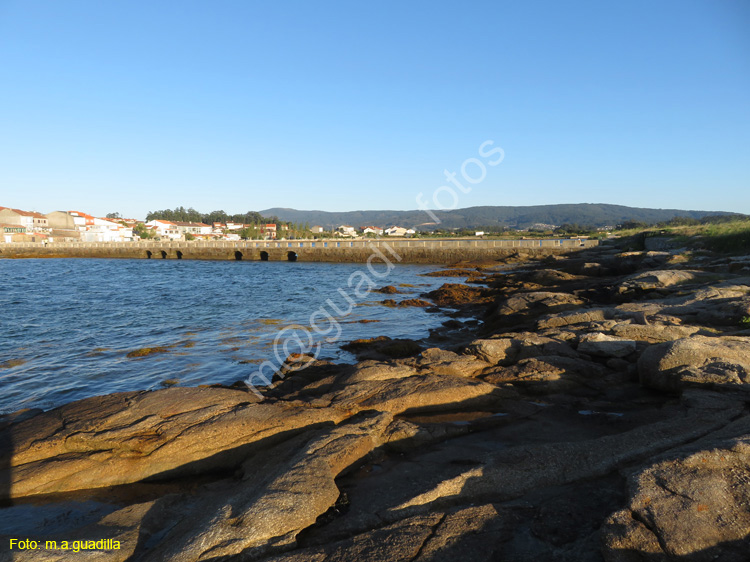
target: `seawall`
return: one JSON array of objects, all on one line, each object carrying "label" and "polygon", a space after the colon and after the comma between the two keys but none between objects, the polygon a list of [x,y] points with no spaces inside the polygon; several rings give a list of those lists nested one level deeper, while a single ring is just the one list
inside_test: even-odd
[{"label": "seawall", "polygon": [[[363,263],[380,253],[393,263],[420,263],[451,264],[469,260],[493,260],[519,253],[532,257],[541,257],[552,254],[560,254],[592,247],[598,245],[598,240],[582,239],[513,239],[484,240],[486,239],[445,239],[348,240],[248,241],[163,241],[159,242],[147,241],[115,243],[4,243],[0,244],[0,258],[112,258],[135,259],[174,259],[339,262]],[[382,256],[373,258],[382,261]]]}]

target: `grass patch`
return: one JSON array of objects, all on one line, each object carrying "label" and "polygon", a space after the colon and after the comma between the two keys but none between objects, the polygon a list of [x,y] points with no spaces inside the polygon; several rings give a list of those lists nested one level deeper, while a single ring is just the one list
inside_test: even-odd
[{"label": "grass patch", "polygon": [[675,243],[688,248],[713,251],[720,253],[741,253],[750,252],[750,220],[739,219],[725,222],[684,226],[671,226],[657,229],[651,228],[639,231],[618,231],[619,235],[623,237],[632,236],[634,240],[655,236],[664,236],[672,238]]}]

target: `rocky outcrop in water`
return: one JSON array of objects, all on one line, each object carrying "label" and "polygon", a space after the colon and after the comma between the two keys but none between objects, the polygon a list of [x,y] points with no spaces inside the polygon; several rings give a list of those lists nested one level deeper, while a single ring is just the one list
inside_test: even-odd
[{"label": "rocky outcrop in water", "polygon": [[[3,546],[13,537],[57,542],[57,549],[0,551],[0,560],[61,560],[70,558],[61,541],[108,539],[120,541],[121,549],[85,551],[85,559],[108,561],[332,561],[552,560],[567,561],[746,560],[750,545],[750,338],[745,317],[750,315],[750,274],[745,261],[721,257],[694,259],[665,252],[623,252],[607,246],[569,258],[555,257],[505,273],[483,266],[484,287],[450,284],[427,296],[457,315],[430,343],[378,338],[349,344],[362,361],[355,365],[339,365],[304,357],[291,363],[259,397],[245,388],[174,388],[90,398],[48,412],[24,411],[0,420],[0,494],[15,504],[0,510]],[[479,313],[481,326],[459,320]],[[22,519],[29,510],[38,515],[32,525]]]}]

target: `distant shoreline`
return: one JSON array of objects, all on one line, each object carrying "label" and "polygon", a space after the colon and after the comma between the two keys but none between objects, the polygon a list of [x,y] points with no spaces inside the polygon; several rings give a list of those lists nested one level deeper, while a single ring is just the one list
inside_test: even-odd
[{"label": "distant shoreline", "polygon": [[345,263],[391,262],[396,263],[447,264],[504,259],[514,254],[523,254],[531,259],[594,247],[598,245],[598,240],[579,238],[519,239],[449,239],[352,240],[250,241],[227,242],[223,241],[92,243],[56,243],[45,245],[34,243],[0,243],[0,258],[89,258],[219,260],[230,261],[287,261]]}]

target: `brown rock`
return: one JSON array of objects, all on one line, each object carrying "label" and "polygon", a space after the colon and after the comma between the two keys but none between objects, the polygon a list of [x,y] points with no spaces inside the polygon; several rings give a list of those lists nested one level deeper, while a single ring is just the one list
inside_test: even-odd
[{"label": "brown rock", "polygon": [[429,292],[425,296],[440,306],[453,306],[488,302],[488,290],[482,289],[461,284],[445,284],[437,290]]},{"label": "brown rock", "polygon": [[642,384],[648,387],[668,391],[678,391],[688,386],[703,385],[750,389],[750,337],[716,337],[694,336],[651,346],[641,356],[638,361],[639,376]]},{"label": "brown rock", "polygon": [[608,358],[615,357],[621,358],[630,355],[636,351],[636,342],[632,340],[611,336],[601,333],[584,334],[579,338],[578,351],[585,354]]},{"label": "brown rock", "polygon": [[[719,438],[708,437],[693,445],[669,455],[663,460],[634,473],[629,480],[630,497],[627,508],[612,514],[603,527],[603,552],[608,562],[624,562],[632,560],[658,560],[677,559],[689,561],[718,560],[725,562],[744,562],[750,550],[750,464],[750,418],[746,417],[717,433]],[[739,432],[739,436],[721,439],[721,433]]]},{"label": "brown rock", "polygon": [[106,487],[140,481],[158,475],[178,476],[233,466],[250,453],[253,443],[262,440],[269,443],[277,436],[319,424],[342,420],[346,414],[333,410],[324,410],[282,403],[255,403],[259,400],[250,392],[213,388],[171,388],[150,392],[124,393],[80,400],[8,427],[6,441],[13,444],[13,452],[3,451],[5,459],[0,459],[0,479],[11,484],[2,491],[13,497]]}]

